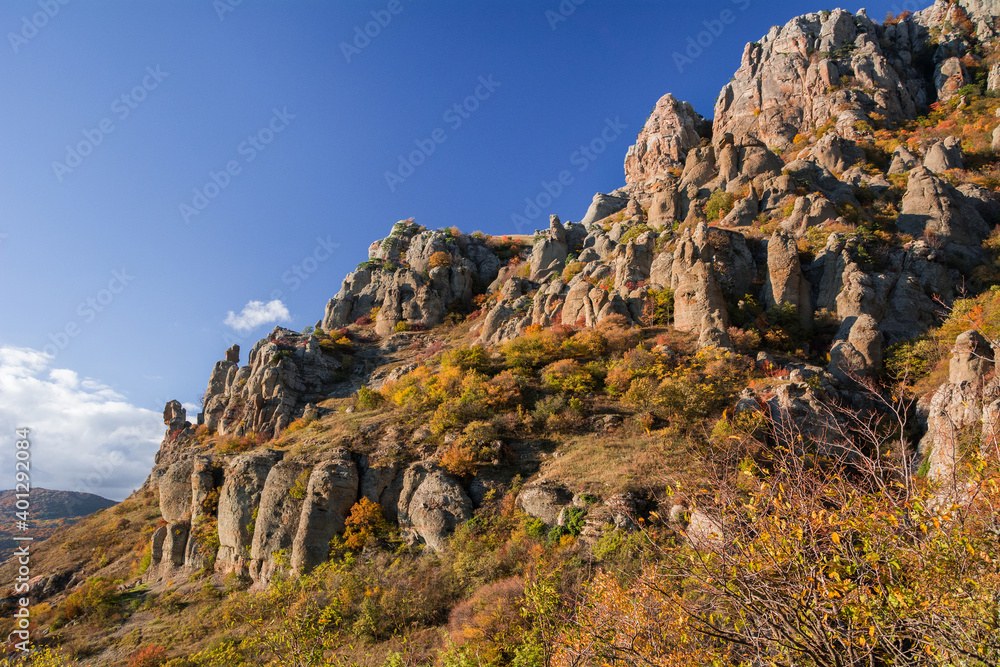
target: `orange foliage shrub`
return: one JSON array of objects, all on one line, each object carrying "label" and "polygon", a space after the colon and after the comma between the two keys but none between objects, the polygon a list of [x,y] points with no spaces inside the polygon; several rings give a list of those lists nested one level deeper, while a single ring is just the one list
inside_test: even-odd
[{"label": "orange foliage shrub", "polygon": [[138,650],[133,654],[128,663],[129,667],[159,667],[167,662],[167,656],[166,649],[162,646],[149,645]]},{"label": "orange foliage shrub", "polygon": [[520,610],[525,586],[519,577],[509,577],[481,587],[470,598],[453,608],[449,620],[449,626],[453,640],[459,645],[471,642],[486,642],[496,645],[514,644],[523,632],[523,622]]},{"label": "orange foliage shrub", "polygon": [[346,527],[343,537],[345,546],[349,549],[360,550],[371,540],[384,536],[388,533],[389,527],[383,515],[381,507],[376,503],[364,497],[352,507],[349,517],[345,523]]},{"label": "orange foliage shrub", "polygon": [[429,264],[430,268],[449,267],[451,266],[451,257],[447,252],[439,251],[432,254],[429,260]]}]

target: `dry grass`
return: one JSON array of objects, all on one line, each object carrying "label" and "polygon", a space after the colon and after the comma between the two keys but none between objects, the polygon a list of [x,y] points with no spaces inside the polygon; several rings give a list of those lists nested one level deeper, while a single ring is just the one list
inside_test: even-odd
[{"label": "dry grass", "polygon": [[681,484],[688,486],[696,484],[699,477],[699,458],[692,441],[668,429],[646,433],[637,422],[633,421],[609,433],[590,433],[571,438],[557,450],[557,455],[542,466],[542,475],[547,479],[555,479],[566,483],[579,493],[589,493],[606,497],[621,491],[632,491]]}]

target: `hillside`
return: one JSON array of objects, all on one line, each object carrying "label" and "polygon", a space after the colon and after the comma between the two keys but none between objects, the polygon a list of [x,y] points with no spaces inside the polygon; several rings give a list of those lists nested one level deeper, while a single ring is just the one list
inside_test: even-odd
[{"label": "hillside", "polygon": [[[31,490],[31,515],[30,534],[35,541],[47,538],[60,529],[72,524],[81,518],[98,511],[113,506],[115,502],[90,493],[50,490],[36,487]],[[7,521],[0,528],[0,561],[7,559],[15,547],[14,535],[18,533],[11,526],[12,521]],[[0,515],[11,519],[16,511],[16,499],[14,490],[0,491]]]},{"label": "hillside", "polygon": [[313,326],[299,332],[277,327],[248,351],[232,345],[209,373],[203,413],[191,417],[177,400],[164,406],[166,433],[147,482],[125,501],[56,532],[33,556],[34,664],[221,666],[258,665],[996,665],[1000,659],[1000,375],[1000,1],[943,0],[920,12],[876,20],[837,9],[799,16],[746,47],[740,68],[722,89],[711,122],[668,93],[659,100],[625,158],[624,186],[596,196],[579,223],[555,216],[532,236],[495,236],[399,220],[346,279]]}]

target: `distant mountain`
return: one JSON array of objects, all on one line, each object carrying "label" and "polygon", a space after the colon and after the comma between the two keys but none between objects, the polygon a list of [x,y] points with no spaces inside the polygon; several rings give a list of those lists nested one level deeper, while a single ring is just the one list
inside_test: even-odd
[{"label": "distant mountain", "polygon": [[71,525],[80,519],[101,510],[116,505],[115,501],[90,493],[44,489],[35,487],[30,490],[29,527],[27,531],[20,531],[15,528],[17,498],[14,490],[0,490],[0,561],[6,560],[15,548],[14,535],[30,535],[37,541],[47,538],[61,527]]}]

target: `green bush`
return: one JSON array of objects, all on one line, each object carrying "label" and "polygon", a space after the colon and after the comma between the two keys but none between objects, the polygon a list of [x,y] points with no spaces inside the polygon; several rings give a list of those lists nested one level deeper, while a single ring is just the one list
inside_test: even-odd
[{"label": "green bush", "polygon": [[363,386],[357,390],[355,404],[356,409],[361,409],[365,410],[377,408],[384,400],[383,396],[379,392],[371,390],[367,387]]},{"label": "green bush", "polygon": [[651,227],[645,224],[639,224],[628,229],[621,237],[618,242],[623,245],[633,241],[641,235],[647,232],[654,231]]},{"label": "green bush", "polygon": [[734,196],[723,190],[717,188],[710,196],[705,206],[705,214],[708,220],[712,221],[721,219],[733,209],[735,201]]}]

